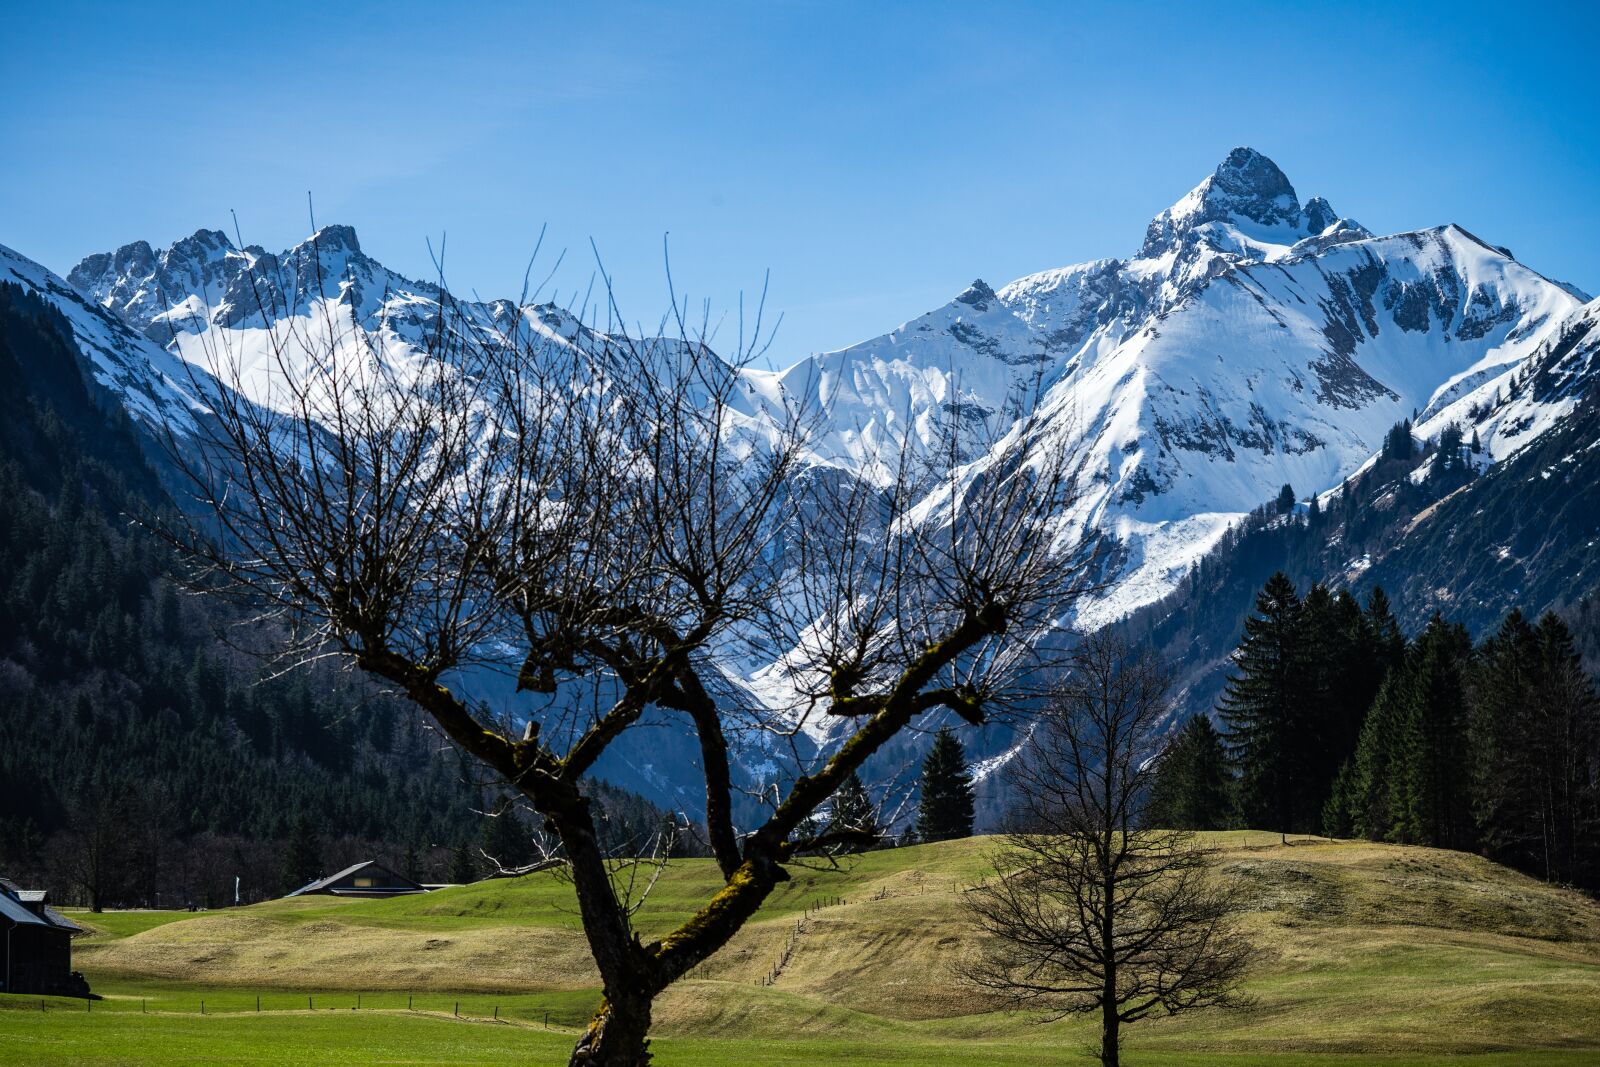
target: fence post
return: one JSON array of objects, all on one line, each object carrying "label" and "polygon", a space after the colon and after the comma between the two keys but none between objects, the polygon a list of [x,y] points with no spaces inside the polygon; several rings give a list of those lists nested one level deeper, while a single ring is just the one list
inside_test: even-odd
[{"label": "fence post", "polygon": [[255,1009],[258,1014],[261,1010],[260,1005],[260,997],[258,994],[255,999]]},{"label": "fence post", "polygon": [[495,1021],[498,1021],[498,1006],[497,1003],[494,1007],[494,1014],[493,1016]]},{"label": "fence post", "polygon": [[408,1011],[412,1010],[412,995],[408,995]]},{"label": "fence post", "polygon": [[308,996],[308,1010],[314,1010],[313,1004],[311,996]]},{"label": "fence post", "polygon": [[203,998],[200,1002],[200,1013],[203,1017],[205,1014],[205,1010]]},{"label": "fence post", "polygon": [[454,1013],[455,1017],[459,1018],[459,1001],[456,1001],[454,1005]]},{"label": "fence post", "polygon": [[548,1010],[546,1010],[544,1018],[544,1025],[545,1029],[549,1030],[549,1016],[550,1014]]},{"label": "fence post", "polygon": [[141,1013],[147,1013],[146,1004],[145,998],[141,998]]}]

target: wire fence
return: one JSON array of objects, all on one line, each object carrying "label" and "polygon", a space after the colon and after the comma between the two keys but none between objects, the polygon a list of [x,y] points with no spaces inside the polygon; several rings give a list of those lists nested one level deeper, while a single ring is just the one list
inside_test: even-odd
[{"label": "wire fence", "polygon": [[761,984],[768,987],[775,985],[788,966],[801,939],[808,931],[809,920],[820,911],[826,908],[838,907],[848,903],[844,898],[830,895],[807,905],[791,929],[777,958],[762,980]]},{"label": "wire fence", "polygon": [[561,996],[434,993],[370,992],[301,992],[281,990],[257,991],[216,988],[154,991],[118,990],[85,998],[22,994],[0,994],[0,1011],[14,1012],[143,1015],[230,1016],[261,1014],[406,1013],[471,1021],[538,1026],[549,1029],[570,1029],[586,1025],[598,999],[598,991]]}]

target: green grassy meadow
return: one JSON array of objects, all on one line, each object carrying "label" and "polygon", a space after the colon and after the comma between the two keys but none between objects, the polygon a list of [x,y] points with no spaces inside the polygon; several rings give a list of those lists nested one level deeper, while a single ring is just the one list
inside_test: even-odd
[{"label": "green grassy meadow", "polygon": [[[93,1002],[0,996],[0,1062],[19,1065],[205,1063],[561,1064],[599,995],[567,886],[547,873],[386,901],[304,898],[212,913],[128,912],[73,916],[93,932],[76,943],[75,960],[104,1000]],[[1126,1062],[1151,1065],[1250,1064],[1600,1064],[1600,904],[1460,853],[1352,842],[1291,841],[1240,832],[1213,836],[1225,870],[1250,885],[1254,908],[1245,921],[1269,955],[1249,982],[1255,1008],[1141,1022],[1127,1033]],[[834,870],[801,868],[735,941],[657,1001],[655,1051],[661,1064],[1080,1064],[1095,1034],[1090,1020],[1042,1021],[963,988],[951,967],[976,946],[959,913],[960,892],[986,872],[993,843],[979,839],[869,854]],[[676,926],[717,882],[710,861],[674,861],[637,918],[646,937]],[[774,983],[766,982],[786,940],[796,947]]]}]

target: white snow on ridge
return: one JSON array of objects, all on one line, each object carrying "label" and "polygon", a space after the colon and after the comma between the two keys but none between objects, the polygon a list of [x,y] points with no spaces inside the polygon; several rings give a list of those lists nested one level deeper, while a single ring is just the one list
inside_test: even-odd
[{"label": "white snow on ridge", "polygon": [[[1129,261],[1103,260],[1033,274],[993,291],[977,282],[951,303],[882,337],[801,361],[778,377],[822,383],[813,392],[832,420],[817,446],[817,460],[849,468],[878,441],[873,431],[908,417],[925,442],[941,417],[997,413],[1020,386],[1043,386],[1030,409],[1046,422],[1043,448],[1080,450],[1090,458],[1077,505],[1059,520],[1064,541],[1073,529],[1098,528],[1118,543],[1124,558],[1118,580],[1078,609],[1080,626],[1108,621],[1166,594],[1231,525],[1288,483],[1302,496],[1337,485],[1375,453],[1389,427],[1474,374],[1490,379],[1510,372],[1556,332],[1579,303],[1568,291],[1455,226],[1375,238],[1316,199],[1300,208],[1282,174],[1259,154],[1237,149],[1214,175],[1150,223],[1141,253]],[[971,471],[982,470],[1016,446],[998,431],[991,456],[976,458]]]},{"label": "white snow on ridge", "polygon": [[58,276],[6,246],[0,245],[0,281],[10,281],[50,302],[66,319],[82,352],[92,364],[95,380],[120,397],[130,415],[156,429],[168,427],[181,434],[194,428],[194,412],[205,410],[196,397],[195,382],[186,367],[174,356],[137,333],[114,316],[89,303]]},{"label": "white snow on ridge", "polygon": [[[745,370],[733,431],[757,448],[784,405],[797,405],[818,422],[810,459],[880,482],[903,430],[923,449],[954,419],[972,445],[960,462],[969,474],[1014,455],[1018,416],[1036,414],[1045,430],[1034,447],[1074,450],[1089,459],[1076,506],[1058,518],[1060,537],[1091,527],[1117,543],[1122,563],[1112,587],[1078,609],[1080,626],[1109,620],[1167,593],[1235,521],[1289,483],[1301,497],[1336,486],[1370,459],[1392,424],[1419,411],[1418,434],[1435,435],[1452,420],[1478,429],[1495,460],[1537,435],[1564,410],[1560,401],[1493,400],[1530,356],[1549,344],[1581,305],[1575,294],[1453,225],[1377,238],[1317,197],[1302,204],[1284,174],[1261,153],[1241,148],[1148,225],[1136,254],[1034,273],[997,289],[977,281],[947,304],[850,348],[807,356],[782,371]],[[324,343],[329,316],[349,329],[347,358],[375,358],[404,374],[439,314],[440,288],[397,276],[363,254],[352,230],[335,226],[280,254],[234,249],[222,234],[204,230],[159,253],[141,242],[86,260],[69,276],[82,293],[191,364],[205,368],[219,352],[240,365],[251,397],[271,403],[273,348],[295,330]],[[528,331],[566,345],[599,339],[562,308],[495,302],[458,304],[470,332]],[[782,685],[770,664],[746,676],[753,692]],[[129,406],[154,419],[158,409],[129,377]],[[145,364],[162,366],[145,346]]]}]

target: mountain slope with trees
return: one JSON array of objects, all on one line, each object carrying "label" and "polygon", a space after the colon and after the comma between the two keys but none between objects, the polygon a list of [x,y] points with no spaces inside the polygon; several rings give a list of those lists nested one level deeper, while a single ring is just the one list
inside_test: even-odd
[{"label": "mountain slope with trees", "polygon": [[[261,660],[235,646],[260,642],[246,611],[185,593],[173,579],[179,565],[167,544],[134,519],[153,520],[171,508],[123,408],[96,383],[66,321],[51,304],[13,284],[0,283],[0,557],[0,870],[88,903],[230,903],[238,875],[244,899],[260,899],[304,883],[304,870],[332,871],[356,859],[377,857],[414,876],[443,880],[452,848],[479,844],[484,804],[474,768],[450,751],[409,706],[328,667],[306,667],[272,677]],[[658,827],[663,813],[622,792],[593,786],[622,837]]]},{"label": "mountain slope with trees", "polygon": [[1301,588],[1317,582],[1364,598],[1381,586],[1400,626],[1414,634],[1439,610],[1477,637],[1492,631],[1512,609],[1535,618],[1551,610],[1570,618],[1580,650],[1600,648],[1591,596],[1600,584],[1600,379],[1600,307],[1591,305],[1518,373],[1499,400],[1503,408],[1521,402],[1566,411],[1518,450],[1490,466],[1460,431],[1418,440],[1408,419],[1394,426],[1367,467],[1332,491],[1319,494],[1285,512],[1276,501],[1259,508],[1195,566],[1173,594],[1118,623],[1123,633],[1161,648],[1180,670],[1181,704],[1186,714],[1213,707],[1224,686],[1227,658],[1259,590],[1273,572],[1281,571]]}]

